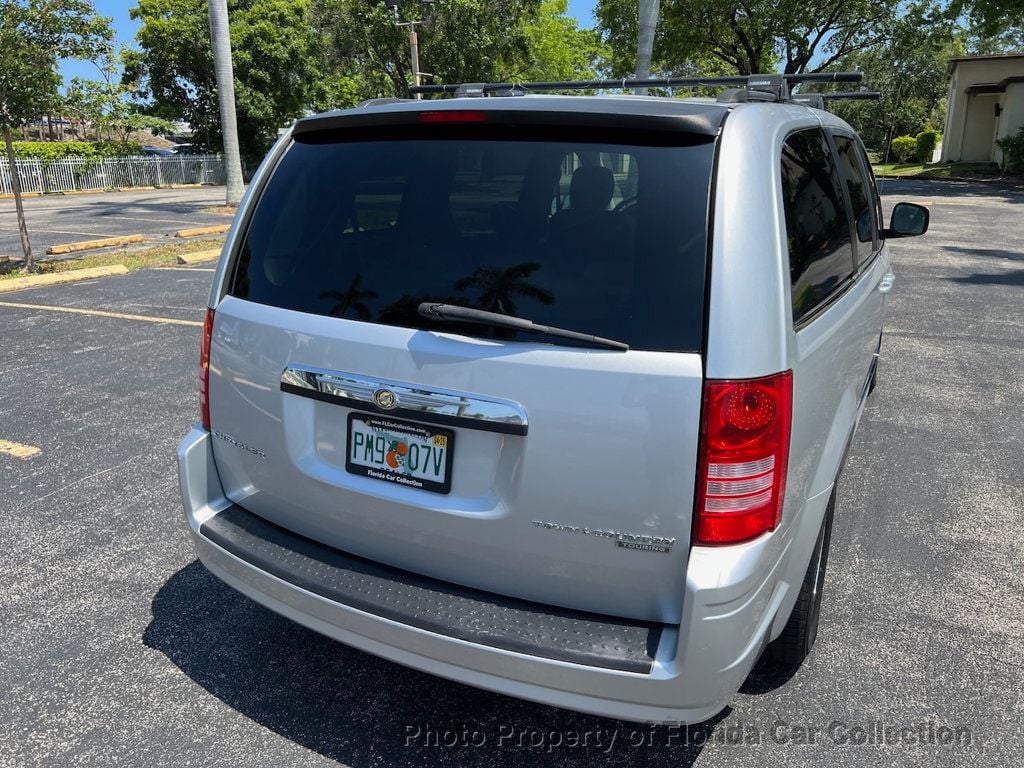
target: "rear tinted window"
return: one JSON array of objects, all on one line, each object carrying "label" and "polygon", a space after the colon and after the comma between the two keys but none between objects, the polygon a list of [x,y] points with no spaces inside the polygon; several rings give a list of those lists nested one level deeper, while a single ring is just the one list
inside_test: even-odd
[{"label": "rear tinted window", "polygon": [[829,297],[852,272],[853,264],[849,224],[836,167],[824,135],[819,129],[800,131],[790,136],[783,145],[781,167],[783,198],[787,229],[794,321],[798,322]]},{"label": "rear tinted window", "polygon": [[858,238],[857,253],[858,265],[870,259],[874,248],[875,228],[875,208],[871,186],[868,180],[862,149],[853,139],[843,136],[834,136],[835,145],[838,153],[841,170],[846,183],[847,192],[853,209],[855,228]]},{"label": "rear tinted window", "polygon": [[300,135],[277,166],[254,211],[240,252],[231,293],[237,297],[288,309],[360,321],[567,345],[567,340],[476,326],[444,326],[418,316],[417,307],[422,301],[441,301],[529,318],[539,323],[625,341],[636,349],[698,350],[702,337],[708,198],[714,145],[648,146],[591,141],[491,138],[409,138],[369,141],[326,140]]}]

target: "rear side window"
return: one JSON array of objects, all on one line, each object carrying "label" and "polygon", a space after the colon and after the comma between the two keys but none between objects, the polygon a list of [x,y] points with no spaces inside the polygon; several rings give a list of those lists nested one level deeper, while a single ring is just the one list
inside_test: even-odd
[{"label": "rear side window", "polygon": [[673,134],[672,146],[622,143],[588,138],[587,128],[571,132],[581,140],[553,140],[519,127],[514,139],[496,126],[440,133],[415,126],[381,140],[346,140],[345,133],[299,135],[277,166],[254,211],[239,254],[230,293],[236,297],[291,310],[367,322],[519,340],[568,344],[565,339],[464,324],[445,326],[418,316],[417,307],[423,301],[440,301],[523,317],[545,324],[624,341],[635,349],[699,351],[702,338],[709,195],[714,143]]},{"label": "rear side window", "polygon": [[874,250],[877,223],[872,186],[868,178],[862,149],[856,141],[846,136],[833,136],[843,177],[851,204],[858,241],[856,250],[858,266],[869,260]]},{"label": "rear side window", "polygon": [[817,128],[792,134],[783,145],[781,167],[783,198],[787,230],[794,322],[799,322],[830,297],[852,273],[852,263],[850,229],[836,166],[824,134]]}]

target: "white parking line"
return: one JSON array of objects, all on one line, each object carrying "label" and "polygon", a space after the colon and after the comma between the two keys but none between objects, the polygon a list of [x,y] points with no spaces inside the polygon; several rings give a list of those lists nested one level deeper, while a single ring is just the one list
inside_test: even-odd
[{"label": "white parking line", "polygon": [[153,218],[138,217],[119,215],[105,215],[103,219],[121,219],[152,223],[168,223],[178,225],[186,225],[194,223],[187,219],[175,219]]}]

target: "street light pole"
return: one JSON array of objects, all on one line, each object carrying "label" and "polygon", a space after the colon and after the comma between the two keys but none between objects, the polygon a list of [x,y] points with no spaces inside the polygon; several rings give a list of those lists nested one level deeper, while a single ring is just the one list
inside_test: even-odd
[{"label": "street light pole", "polygon": [[[409,38],[413,85],[418,87],[421,83],[421,76],[419,63],[418,37],[414,23],[409,22]],[[418,99],[422,96],[417,93],[414,97]]]},{"label": "street light pole", "polygon": [[[421,77],[424,73],[420,71],[418,36],[415,25],[428,24],[432,21],[434,0],[421,0],[422,16],[420,20],[402,22],[400,20],[398,3],[393,2],[389,4],[395,27],[408,27],[408,37],[410,49],[410,60],[413,84],[414,87],[421,85]],[[413,98],[422,99],[421,94],[416,93]]]}]

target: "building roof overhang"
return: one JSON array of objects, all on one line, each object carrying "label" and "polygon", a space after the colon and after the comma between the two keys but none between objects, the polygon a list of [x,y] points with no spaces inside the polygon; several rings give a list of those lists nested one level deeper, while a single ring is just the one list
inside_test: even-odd
[{"label": "building roof overhang", "polygon": [[1013,83],[1024,82],[1024,75],[1007,77],[998,82],[982,83],[976,83],[969,86],[964,90],[969,95],[1003,93],[1009,85]]}]

